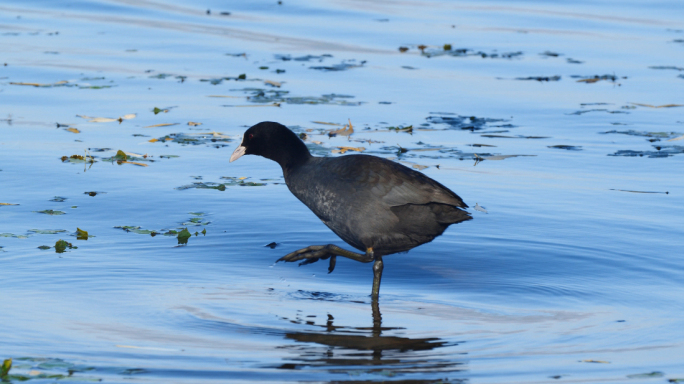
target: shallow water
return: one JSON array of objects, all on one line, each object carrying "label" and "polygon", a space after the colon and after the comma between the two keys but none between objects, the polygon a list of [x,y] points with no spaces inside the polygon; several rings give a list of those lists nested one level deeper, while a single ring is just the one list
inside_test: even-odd
[{"label": "shallow water", "polygon": [[[677,1],[562,4],[546,2],[296,2],[136,2],[124,1],[6,2],[0,5],[0,40],[3,46],[0,73],[0,204],[0,222],[1,359],[14,358],[11,381],[82,381],[178,383],[205,381],[472,383],[621,382],[684,380],[683,243],[684,185],[684,107],[652,107],[683,103],[684,31]],[[371,266],[340,259],[334,273],[327,274],[327,262],[304,266],[273,264],[283,254],[315,243],[345,245],[286,189],[278,165],[251,155],[229,165],[228,158],[247,127],[264,120],[278,121],[307,136],[307,142],[317,155],[338,156],[331,151],[346,146],[413,165],[458,193],[470,205],[474,220],[450,227],[443,236],[406,254],[387,256],[379,305],[370,301]],[[167,232],[184,228],[194,234],[185,246]],[[118,149],[138,155],[128,160],[148,166],[115,162]],[[60,161],[60,157],[91,155],[95,163]],[[58,254],[53,247],[60,238],[77,247]],[[328,137],[351,120],[355,133]],[[135,118],[89,123],[95,117],[117,119],[129,113]],[[76,239],[77,227],[92,235],[86,241]],[[45,210],[62,211],[61,216],[36,213]]]}]

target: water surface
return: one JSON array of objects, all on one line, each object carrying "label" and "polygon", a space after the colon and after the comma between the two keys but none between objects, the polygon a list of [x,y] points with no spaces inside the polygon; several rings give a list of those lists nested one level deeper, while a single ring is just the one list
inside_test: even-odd
[{"label": "water surface", "polygon": [[[0,6],[0,40],[3,46],[0,73],[0,204],[0,224],[2,359],[14,358],[12,373],[35,380],[127,382],[375,382],[426,383],[665,382],[683,378],[682,288],[684,121],[684,105],[684,25],[678,17],[679,2],[586,2],[567,5],[545,2],[303,2],[137,2],[121,1],[5,2]],[[474,220],[450,227],[443,236],[408,253],[387,257],[379,305],[369,299],[372,277],[371,266],[341,259],[331,275],[325,262],[306,266],[273,264],[283,254],[315,243],[347,246],[287,191],[277,164],[249,155],[230,165],[227,160],[247,127],[264,120],[278,121],[307,136],[306,142],[317,155],[337,156],[338,147],[352,147],[414,167],[454,190],[470,205]],[[118,149],[134,155],[127,160],[147,166],[116,162]],[[193,236],[181,246],[174,232],[186,228]],[[54,247],[59,239],[78,247],[57,254]],[[328,135],[351,122],[353,135]],[[77,154],[97,162],[61,160]],[[92,235],[86,240],[77,240],[77,227]]]}]

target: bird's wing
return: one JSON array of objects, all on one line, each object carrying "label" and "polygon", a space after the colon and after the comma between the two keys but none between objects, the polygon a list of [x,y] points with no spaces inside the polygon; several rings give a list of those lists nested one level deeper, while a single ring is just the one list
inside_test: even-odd
[{"label": "bird's wing", "polygon": [[399,206],[407,204],[418,204],[441,203],[463,208],[468,208],[460,197],[444,186],[421,173],[395,162],[374,156],[360,155],[350,155],[335,159],[327,164],[328,171],[339,176],[339,180],[354,180],[350,183],[359,187],[358,191],[369,189],[372,195],[389,206]]}]

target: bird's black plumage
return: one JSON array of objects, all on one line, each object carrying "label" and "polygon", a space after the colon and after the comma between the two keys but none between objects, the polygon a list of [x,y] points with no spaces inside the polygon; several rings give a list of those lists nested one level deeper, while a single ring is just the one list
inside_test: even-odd
[{"label": "bird's black plumage", "polygon": [[[399,252],[403,252],[430,241],[442,234],[449,225],[472,219],[464,209],[468,207],[459,196],[441,184],[419,172],[392,161],[374,156],[360,154],[337,157],[313,157],[297,135],[283,125],[272,122],[261,122],[246,131],[241,145],[231,157],[231,162],[244,154],[259,155],[277,162],[282,168],[286,184],[292,193],[309,208],[335,233],[350,245],[375,258]],[[325,257],[303,257],[287,260],[287,255],[284,261],[294,261],[304,259],[309,262]],[[341,255],[348,256],[331,252],[329,256]],[[365,259],[353,258],[360,261],[373,261]],[[331,259],[331,269],[335,266]]]}]

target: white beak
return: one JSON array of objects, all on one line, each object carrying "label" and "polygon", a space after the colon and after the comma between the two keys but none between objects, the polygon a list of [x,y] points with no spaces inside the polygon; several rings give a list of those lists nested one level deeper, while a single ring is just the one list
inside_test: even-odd
[{"label": "white beak", "polygon": [[232,154],[229,162],[232,162],[243,156],[245,154],[246,148],[246,147],[241,145],[236,148],[236,149]]}]

